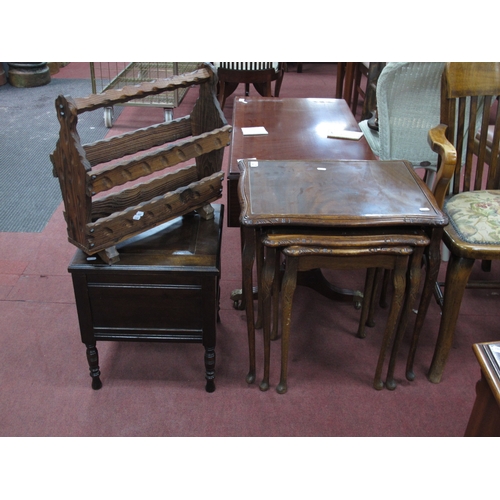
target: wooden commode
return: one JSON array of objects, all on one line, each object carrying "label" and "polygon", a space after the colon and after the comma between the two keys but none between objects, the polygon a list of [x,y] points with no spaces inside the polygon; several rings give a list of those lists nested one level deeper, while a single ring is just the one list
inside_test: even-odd
[{"label": "wooden commode", "polygon": [[182,342],[203,343],[204,349],[206,392],[214,392],[216,329],[216,324],[218,320],[221,240],[224,206],[214,205],[214,219],[206,220],[196,213],[184,215],[128,240],[117,247],[121,259],[112,265],[107,264],[97,256],[88,256],[82,250],[77,251],[68,269],[72,275],[82,342],[86,345],[93,390],[102,388],[96,341],[127,341]]}]

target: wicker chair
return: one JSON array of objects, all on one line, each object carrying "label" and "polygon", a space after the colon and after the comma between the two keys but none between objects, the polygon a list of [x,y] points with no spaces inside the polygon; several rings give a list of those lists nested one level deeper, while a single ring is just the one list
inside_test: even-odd
[{"label": "wicker chair", "polygon": [[371,128],[371,123],[367,120],[362,121],[359,125],[374,153],[382,160],[409,160],[415,168],[426,168],[426,183],[431,187],[439,156],[428,147],[427,136],[429,129],[439,124],[440,94],[441,77],[445,63],[436,62],[428,63],[405,62],[387,63],[378,80],[376,93],[378,118],[378,131]]}]

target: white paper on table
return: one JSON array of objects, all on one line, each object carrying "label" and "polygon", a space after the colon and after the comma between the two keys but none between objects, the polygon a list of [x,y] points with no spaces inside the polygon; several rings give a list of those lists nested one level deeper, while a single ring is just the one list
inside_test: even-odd
[{"label": "white paper on table", "polygon": [[358,131],[342,130],[338,129],[340,130],[330,130],[327,135],[328,138],[333,138],[353,140],[358,140],[363,136],[363,132],[362,131]]},{"label": "white paper on table", "polygon": [[241,129],[244,136],[249,135],[253,135],[251,136],[258,135],[267,135],[268,133],[264,126],[258,126],[256,127],[242,127]]}]

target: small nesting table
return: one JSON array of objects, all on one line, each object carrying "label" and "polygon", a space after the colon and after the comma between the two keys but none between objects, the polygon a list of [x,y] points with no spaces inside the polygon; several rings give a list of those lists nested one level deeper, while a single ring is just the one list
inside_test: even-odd
[{"label": "small nesting table", "polygon": [[121,259],[113,265],[106,264],[98,257],[90,257],[80,250],[77,251],[68,269],[72,276],[82,342],[86,345],[88,362],[92,379],[92,388],[96,390],[102,387],[96,341],[133,341],[202,343],[205,349],[204,361],[205,365],[206,392],[215,391],[215,364],[216,326],[218,319],[221,239],[224,206],[214,205],[214,218],[206,220],[193,213],[175,219],[126,241],[117,247]]},{"label": "small nesting table", "polygon": [[[350,231],[350,235],[382,235],[390,233],[410,234],[414,231],[424,231],[429,237],[430,261],[429,266],[433,271],[426,276],[426,288],[432,287],[432,278],[439,267],[439,245],[442,227],[448,222],[425,184],[416,174],[410,164],[404,161],[376,161],[262,160],[257,159],[241,161],[242,174],[239,185],[239,193],[242,210],[240,220],[242,235],[242,270],[243,292],[247,318],[250,366],[247,378],[248,383],[255,381],[255,334],[254,305],[251,299],[253,290],[252,281],[253,266],[256,255],[262,252],[261,239],[266,232],[277,232],[300,235],[304,233],[304,228],[318,237],[326,230]],[[417,293],[420,280],[420,265],[413,265],[409,274],[409,289],[405,295],[405,302],[394,345],[397,345],[409,319],[409,314]],[[257,266],[257,277],[261,281],[262,266]]]},{"label": "small nesting table", "polygon": [[[278,303],[271,307],[270,293],[271,287],[277,296],[279,291],[276,285],[279,254],[283,253],[285,270],[281,288],[282,316],[281,359],[281,374],[277,392],[283,395],[287,390],[288,354],[293,296],[297,281],[298,272],[317,268],[338,270],[377,269],[392,270],[394,290],[390,311],[382,342],[373,384],[374,388],[379,390],[383,388],[382,371],[386,353],[393,339],[404,302],[406,289],[406,273],[410,257],[412,273],[419,273],[424,247],[429,244],[429,238],[421,231],[415,231],[411,234],[352,234],[329,231],[320,232],[317,230],[312,234],[293,235],[270,233],[264,236],[263,243],[267,251],[261,284],[264,320],[264,377],[260,386],[261,390],[267,390],[269,386],[270,356],[270,339],[271,309],[276,317],[278,312]],[[357,337],[365,338],[365,325],[369,317],[374,281],[374,272],[369,272],[366,279],[363,303]],[[389,364],[386,384],[389,389],[395,389],[394,371],[399,342],[401,335],[400,330]],[[412,303],[416,290],[412,287],[419,281],[413,279],[408,305]],[[408,312],[404,311],[400,327],[405,329]]]}]

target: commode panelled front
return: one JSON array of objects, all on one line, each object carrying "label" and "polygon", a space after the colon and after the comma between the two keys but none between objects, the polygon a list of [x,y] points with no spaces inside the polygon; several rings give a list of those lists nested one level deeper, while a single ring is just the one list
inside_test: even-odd
[{"label": "commode panelled front", "polygon": [[[131,277],[112,276],[105,282],[99,282],[91,275],[87,286],[93,326],[94,336],[98,339],[123,337],[123,339],[141,337],[181,339],[186,342],[191,337],[201,340],[203,333],[203,316],[202,297],[203,283],[199,277],[170,277],[166,280],[161,276],[138,276]],[[111,309],[116,314],[110,314]]]}]

